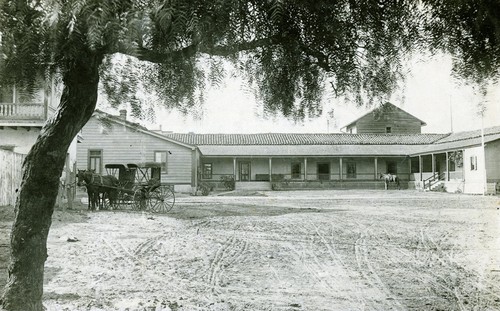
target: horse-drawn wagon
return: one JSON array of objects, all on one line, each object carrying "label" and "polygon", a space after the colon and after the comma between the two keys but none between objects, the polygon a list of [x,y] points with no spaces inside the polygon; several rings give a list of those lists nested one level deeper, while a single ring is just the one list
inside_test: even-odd
[{"label": "horse-drawn wagon", "polygon": [[89,198],[89,209],[95,209],[96,204],[105,209],[121,209],[130,208],[134,210],[147,210],[159,213],[171,211],[175,202],[175,196],[171,185],[161,182],[161,164],[154,162],[148,162],[141,164],[106,164],[105,168],[108,175],[102,176],[90,170],[78,171],[78,185],[86,185]]}]

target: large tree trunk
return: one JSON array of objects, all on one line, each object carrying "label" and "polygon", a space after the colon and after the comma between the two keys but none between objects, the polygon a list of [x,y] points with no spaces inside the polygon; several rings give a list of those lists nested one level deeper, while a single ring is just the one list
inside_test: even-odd
[{"label": "large tree trunk", "polygon": [[70,62],[69,68],[63,74],[64,87],[58,111],[44,126],[39,137],[27,156],[23,164],[23,177],[18,198],[15,209],[15,217],[10,238],[11,242],[10,261],[8,269],[9,279],[1,299],[1,306],[9,311],[40,311],[44,309],[42,303],[44,268],[44,264],[48,256],[46,244],[55,203],[58,191],[59,179],[65,163],[67,149],[76,135],[90,118],[96,106],[99,79],[98,70],[102,60],[102,56],[88,51],[80,54],[80,58]]}]

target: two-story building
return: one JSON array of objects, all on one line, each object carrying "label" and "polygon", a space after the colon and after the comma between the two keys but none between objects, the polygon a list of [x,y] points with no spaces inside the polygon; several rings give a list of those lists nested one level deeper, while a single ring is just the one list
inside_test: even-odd
[{"label": "two-story building", "polygon": [[28,94],[24,91],[14,86],[4,87],[0,87],[0,148],[23,154],[27,154],[37,138],[43,125],[50,115],[55,111],[57,104],[55,85],[52,83],[40,83],[38,90],[33,94]]},{"label": "two-story building", "polygon": [[[59,102],[60,92],[54,81],[48,80],[45,82],[39,82],[35,92],[28,92],[15,86],[0,86],[0,148],[7,152],[14,153],[13,157],[19,158],[16,154],[23,156],[27,154],[36,141],[44,124],[56,110]],[[72,143],[68,150],[64,173],[61,180],[62,184],[66,184],[71,185],[75,177],[74,167],[76,162],[76,148],[77,138]],[[7,179],[3,180],[2,186],[11,189],[16,189],[20,183],[21,174],[16,174],[16,178]],[[20,167],[22,163],[18,161],[16,165],[20,172]],[[3,166],[0,169],[4,170],[8,169]],[[11,176],[14,174],[5,173]],[[12,197],[10,201],[15,201]]]}]

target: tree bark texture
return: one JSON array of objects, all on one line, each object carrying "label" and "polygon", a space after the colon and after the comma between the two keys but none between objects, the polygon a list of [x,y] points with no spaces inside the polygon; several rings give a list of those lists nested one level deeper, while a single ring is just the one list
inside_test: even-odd
[{"label": "tree bark texture", "polygon": [[34,145],[28,154],[23,164],[23,177],[18,198],[15,207],[15,217],[10,236],[10,260],[8,270],[9,278],[0,301],[3,308],[9,311],[40,311],[44,309],[42,304],[44,269],[44,264],[48,256],[47,251],[47,239],[51,223],[51,219],[58,192],[60,178],[65,162],[67,151],[73,139],[90,118],[95,108],[97,100],[99,76],[99,66],[102,61],[103,56],[87,51],[81,53],[78,58],[69,63],[68,68],[63,74],[64,87],[58,109],[52,118],[47,121]]}]

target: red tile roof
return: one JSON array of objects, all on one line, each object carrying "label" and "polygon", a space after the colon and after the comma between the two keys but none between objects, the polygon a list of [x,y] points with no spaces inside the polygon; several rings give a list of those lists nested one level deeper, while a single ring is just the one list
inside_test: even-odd
[{"label": "red tile roof", "polygon": [[197,134],[165,133],[166,137],[188,144],[197,146],[206,145],[424,145],[433,143],[448,136],[450,134],[342,134],[314,134],[274,133],[252,134]]}]

